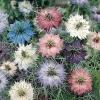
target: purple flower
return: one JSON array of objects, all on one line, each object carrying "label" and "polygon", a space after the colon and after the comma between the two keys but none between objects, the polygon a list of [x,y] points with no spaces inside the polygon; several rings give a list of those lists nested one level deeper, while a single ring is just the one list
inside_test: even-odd
[{"label": "purple flower", "polygon": [[73,4],[80,5],[88,4],[88,0],[71,0],[72,5]]},{"label": "purple flower", "polygon": [[100,9],[99,8],[93,7],[92,10],[91,16],[93,20],[94,20],[99,23],[100,23]]},{"label": "purple flower", "polygon": [[65,46],[64,52],[66,57],[66,60],[70,63],[76,63],[77,64],[81,61],[85,59],[86,53],[86,52],[83,48],[82,44],[80,40],[76,40],[70,43],[66,43]]},{"label": "purple flower", "polygon": [[0,42],[0,61],[2,64],[2,61],[9,60],[12,52],[14,51],[14,47],[13,47],[9,44],[8,43]]}]

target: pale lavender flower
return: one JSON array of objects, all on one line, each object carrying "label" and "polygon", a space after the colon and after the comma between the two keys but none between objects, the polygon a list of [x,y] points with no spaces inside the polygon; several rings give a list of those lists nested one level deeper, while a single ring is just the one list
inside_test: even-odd
[{"label": "pale lavender flower", "polygon": [[45,87],[50,86],[51,87],[55,87],[53,86],[57,87],[62,84],[65,78],[65,72],[62,64],[59,64],[52,61],[47,61],[42,64],[40,69],[38,73],[38,77],[41,84]]},{"label": "pale lavender flower", "polygon": [[71,0],[71,3],[77,5],[81,5],[88,4],[88,0]]}]

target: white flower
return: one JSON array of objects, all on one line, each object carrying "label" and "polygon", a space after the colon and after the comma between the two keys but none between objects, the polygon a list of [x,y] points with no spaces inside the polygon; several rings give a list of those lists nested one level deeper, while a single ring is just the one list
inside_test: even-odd
[{"label": "white flower", "polygon": [[8,81],[4,73],[0,71],[0,92],[1,92],[5,89],[7,84],[8,84]]},{"label": "white flower", "polygon": [[37,53],[36,55],[37,50],[34,46],[33,48],[31,43],[30,45],[24,46],[26,45],[20,45],[17,51],[15,51],[15,63],[18,63],[18,66],[20,70],[22,69],[27,70],[27,68],[32,66],[33,62],[34,64],[38,57]]},{"label": "white flower", "polygon": [[67,30],[70,34],[70,36],[74,37],[78,37],[80,39],[85,39],[88,34],[90,34],[90,30],[89,32],[90,27],[89,22],[84,19],[83,20],[83,16],[77,14],[74,16],[70,16],[70,18],[69,18],[67,23],[65,23],[66,28]]},{"label": "white flower", "polygon": [[34,100],[34,95],[33,91],[34,91],[30,83],[28,83],[24,81],[19,81],[21,82],[16,82],[11,88],[9,91],[9,93],[11,100]]},{"label": "white flower", "polygon": [[16,67],[14,62],[6,61],[8,62],[4,62],[0,68],[0,70],[4,71],[6,74],[13,75],[16,73],[17,67],[17,65]]},{"label": "white flower", "polygon": [[57,87],[61,84],[62,84],[65,78],[65,72],[62,64],[59,64],[52,61],[46,61],[46,62],[42,64],[40,69],[38,73],[38,78],[41,83],[42,85],[43,83],[43,86],[47,87],[48,86],[52,87],[56,86]]},{"label": "white flower", "polygon": [[33,8],[30,2],[25,0],[26,1],[19,2],[18,6],[20,11],[21,12],[25,14],[29,14],[33,9]]},{"label": "white flower", "polygon": [[2,10],[0,10],[0,33],[1,35],[3,31],[4,33],[4,31],[8,26],[8,15]]}]

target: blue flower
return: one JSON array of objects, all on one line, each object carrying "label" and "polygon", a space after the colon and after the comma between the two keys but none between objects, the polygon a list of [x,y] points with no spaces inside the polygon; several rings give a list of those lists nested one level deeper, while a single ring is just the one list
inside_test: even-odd
[{"label": "blue flower", "polygon": [[31,25],[29,21],[15,21],[15,23],[10,25],[9,33],[8,33],[7,37],[8,37],[10,41],[16,44],[24,44],[24,43],[29,41],[31,37],[35,34],[32,29]]}]

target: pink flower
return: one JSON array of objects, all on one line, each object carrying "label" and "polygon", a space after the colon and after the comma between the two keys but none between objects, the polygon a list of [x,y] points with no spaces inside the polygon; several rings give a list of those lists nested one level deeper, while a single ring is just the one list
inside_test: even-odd
[{"label": "pink flower", "polygon": [[47,34],[46,34],[41,38],[39,40],[39,51],[43,56],[50,57],[50,56],[55,57],[57,53],[58,55],[62,49],[63,45],[63,41],[64,40],[60,39],[59,35]]},{"label": "pink flower", "polygon": [[88,45],[93,48],[97,50],[100,50],[100,32],[98,33],[93,33],[89,35],[87,45]]},{"label": "pink flower", "polygon": [[56,8],[46,8],[48,9],[44,9],[39,12],[38,13],[36,19],[36,21],[38,25],[41,29],[48,30],[49,30],[54,27],[56,28],[60,25],[62,16],[61,15],[57,10]]},{"label": "pink flower", "polygon": [[70,75],[68,81],[68,82],[70,86],[71,92],[72,90],[75,94],[80,95],[81,95],[88,92],[92,90],[92,81],[91,76],[88,72],[81,68],[76,68],[78,69],[73,70]]}]

